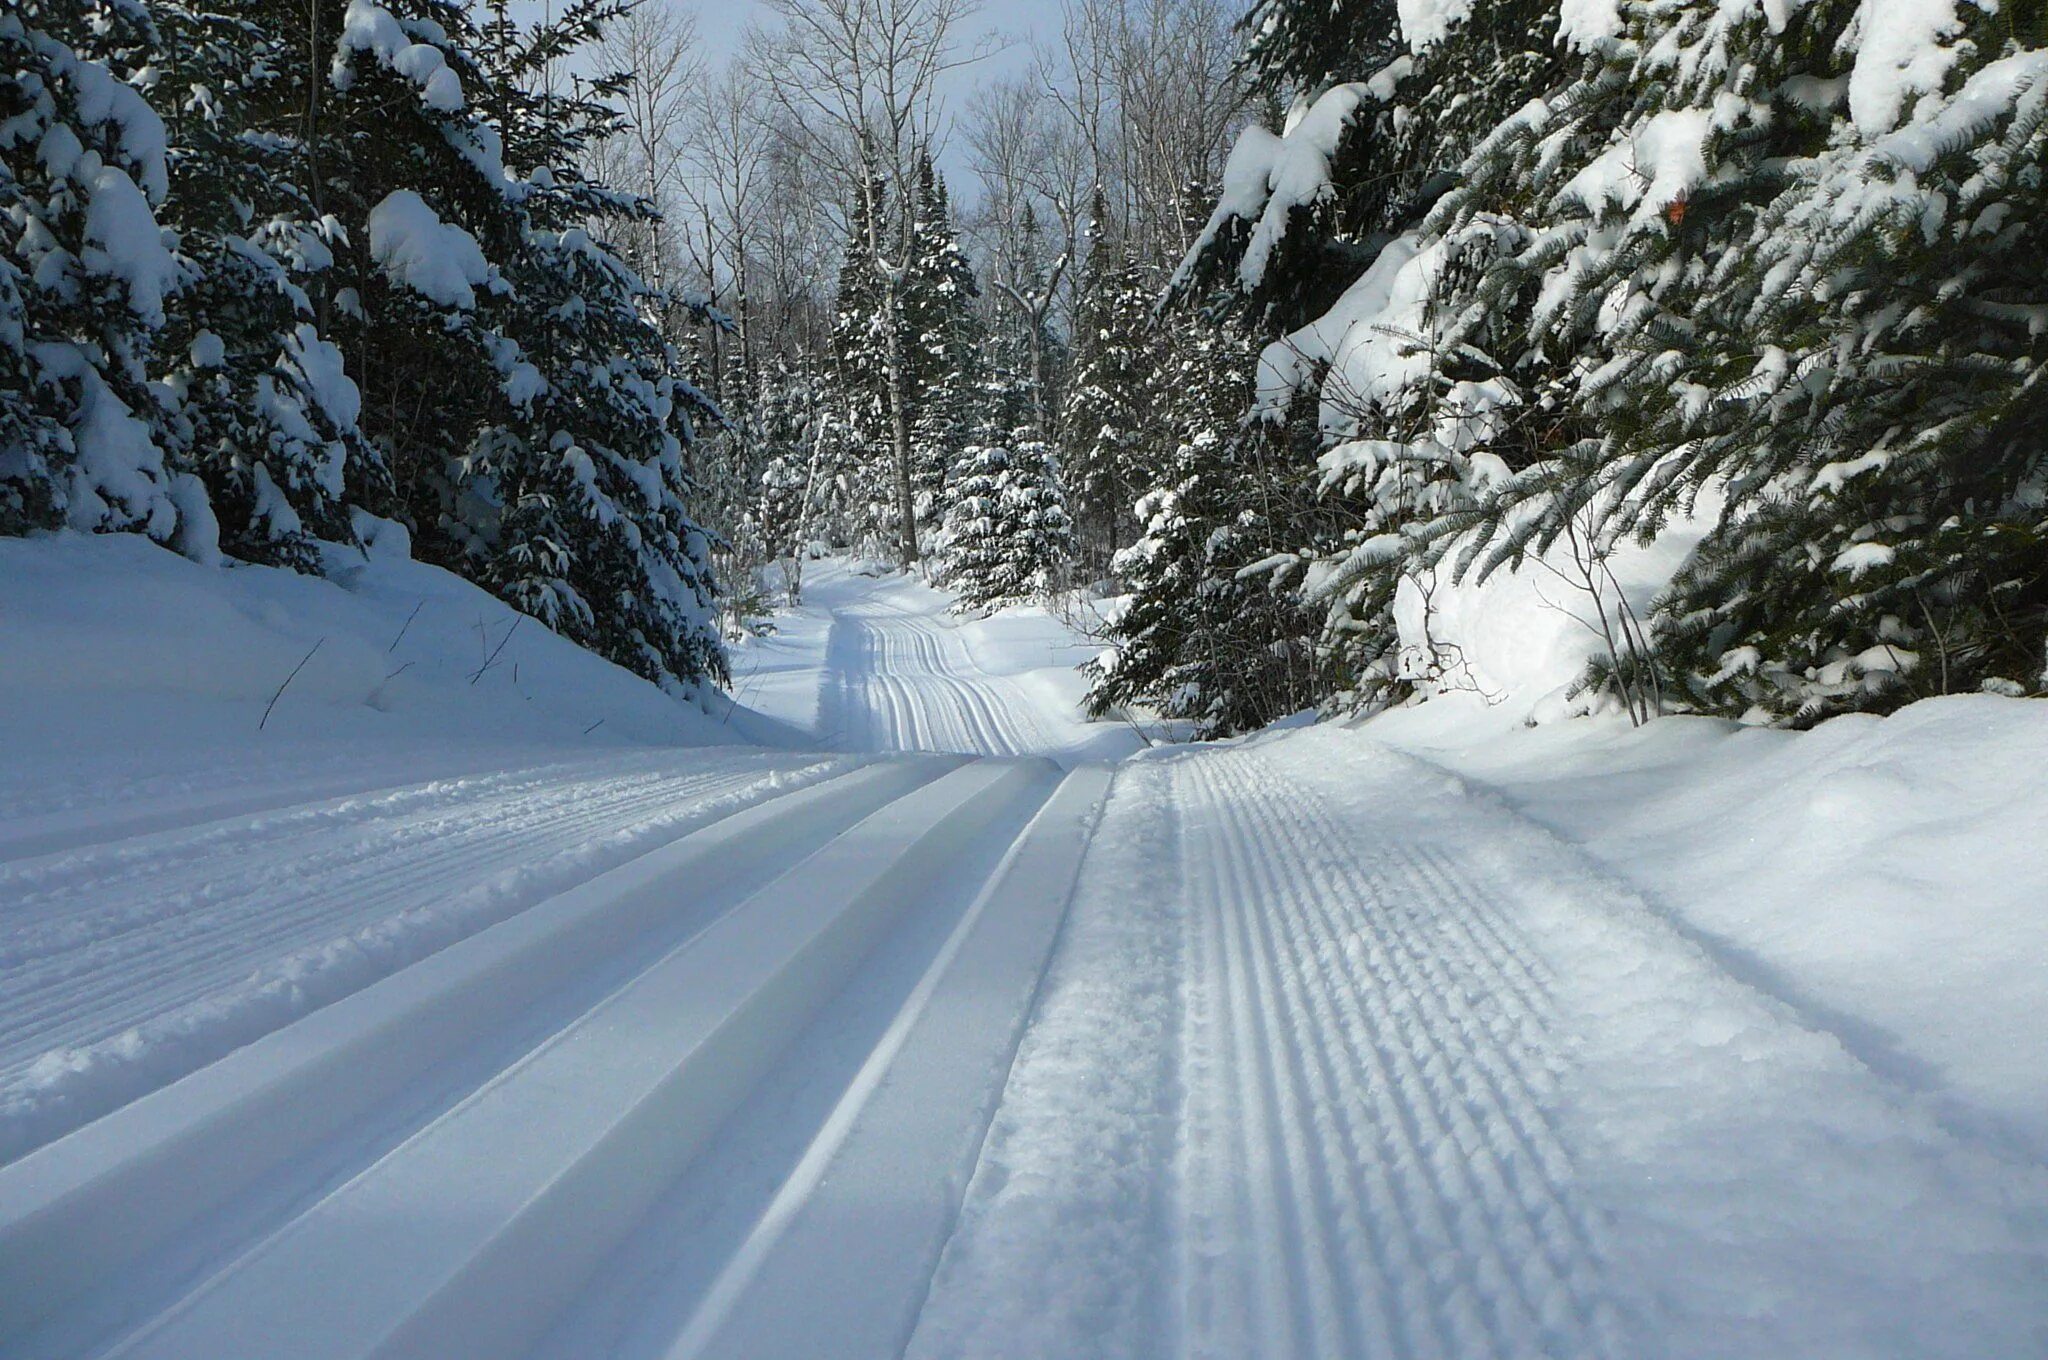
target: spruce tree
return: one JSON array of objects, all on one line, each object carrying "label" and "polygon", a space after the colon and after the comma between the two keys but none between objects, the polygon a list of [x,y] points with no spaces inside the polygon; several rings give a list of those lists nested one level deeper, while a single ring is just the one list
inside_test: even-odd
[{"label": "spruce tree", "polygon": [[1207,738],[1245,731],[1317,702],[1324,692],[1316,635],[1320,620],[1296,595],[1293,581],[1259,568],[1281,555],[1297,525],[1288,489],[1300,485],[1314,456],[1313,402],[1296,402],[1291,420],[1278,424],[1249,419],[1251,344],[1242,334],[1204,325],[1179,332],[1160,379],[1159,407],[1181,439],[1161,481],[1137,502],[1144,533],[1117,557],[1116,570],[1130,585],[1130,603],[1110,629],[1111,653],[1090,666],[1089,709],[1098,716],[1134,706],[1193,723],[1196,735]]},{"label": "spruce tree", "polygon": [[[1426,8],[1404,18],[1387,5],[1341,23],[1290,0],[1273,0],[1259,9],[1252,58],[1271,96],[1324,90],[1313,100],[1300,96],[1279,127],[1248,129],[1233,152],[1220,201],[1174,281],[1174,295],[1184,299],[1220,283],[1273,340],[1259,364],[1261,418],[1278,423],[1302,392],[1319,397],[1322,460],[1293,460],[1302,469],[1288,551],[1312,553],[1299,577],[1308,605],[1327,612],[1323,665],[1346,678],[1339,701],[1368,704],[1398,696],[1403,684],[1394,601],[1404,579],[1425,579],[1452,529],[1465,526],[1489,486],[1535,459],[1527,445],[1576,437],[1572,414],[1547,403],[1546,388],[1577,359],[1531,346],[1526,339],[1531,292],[1475,304],[1473,289],[1495,261],[1525,244],[1520,225],[1501,213],[1453,218],[1445,199],[1501,120],[1563,84],[1574,57],[1556,47],[1556,8],[1539,0],[1477,0],[1466,9]],[[1544,413],[1524,426],[1511,417],[1522,410]]]},{"label": "spruce tree", "polygon": [[615,251],[590,235],[590,227],[643,220],[652,210],[636,198],[590,179],[581,170],[592,142],[614,131],[618,114],[609,102],[627,78],[616,74],[562,95],[546,89],[546,66],[590,44],[624,6],[604,0],[581,0],[539,28],[521,29],[500,8],[483,36],[484,70],[507,169],[518,183],[519,239],[505,272],[511,290],[495,317],[492,357],[506,404],[475,438],[469,476],[488,480],[499,513],[478,538],[487,577],[508,600],[565,635],[652,679],[688,685],[725,677],[725,657],[712,620],[711,542],[687,509],[692,485],[683,454],[697,418],[718,418],[709,401],[680,378],[680,358],[652,322],[662,300]]},{"label": "spruce tree", "polygon": [[900,516],[895,494],[890,401],[892,328],[902,321],[892,313],[889,292],[870,244],[872,215],[890,213],[886,187],[878,172],[873,172],[870,187],[849,205],[847,239],[835,298],[832,343],[838,401],[849,437],[840,444],[847,456],[834,464],[847,545],[864,554],[889,555],[897,540]]},{"label": "spruce tree", "polygon": [[1159,358],[1151,315],[1155,287],[1110,219],[1101,189],[1096,190],[1091,209],[1088,253],[1081,278],[1074,319],[1074,365],[1063,398],[1059,425],[1062,456],[1072,494],[1083,561],[1091,574],[1102,575],[1134,534],[1134,506],[1149,473],[1146,431],[1151,417],[1148,387]]},{"label": "spruce tree", "polygon": [[1072,529],[1052,449],[1020,428],[1008,442],[986,442],[966,449],[956,472],[946,524],[949,545],[946,584],[958,593],[962,608],[987,609],[1044,598],[1064,586],[1073,555]]},{"label": "spruce tree", "polygon": [[[1933,44],[1918,82],[1860,53],[1844,73],[1827,136],[1787,168],[1784,188],[1730,246],[1696,330],[1698,354],[1666,390],[1654,378],[1674,365],[1648,360],[1636,392],[1646,414],[1620,465],[1655,454],[1690,482],[1726,488],[1727,511],[1662,602],[1652,626],[1664,664],[1687,701],[1731,715],[1806,723],[1842,711],[1885,709],[1919,696],[1981,689],[2008,694],[2048,692],[2048,456],[2041,438],[2046,347],[2036,318],[2048,301],[2040,266],[2047,201],[2039,169],[2048,155],[2048,27],[2039,8],[2007,13],[1962,9],[1964,21]],[[1852,27],[1834,41],[1837,54],[1870,36]]]},{"label": "spruce tree", "polygon": [[343,354],[317,325],[315,300],[341,239],[340,224],[318,212],[302,179],[302,147],[276,133],[279,111],[305,109],[325,71],[308,67],[294,14],[270,0],[161,0],[156,10],[165,35],[162,75],[153,90],[170,132],[170,192],[160,217],[176,232],[191,276],[158,343],[159,368],[174,401],[176,439],[210,493],[225,551],[238,558],[314,571],[321,567],[317,542],[354,543],[351,504],[390,511],[385,468],[359,428],[360,394],[345,370]]},{"label": "spruce tree", "polygon": [[914,399],[912,422],[913,484],[920,533],[936,542],[943,529],[947,475],[974,432],[980,330],[973,307],[980,292],[973,271],[959,245],[945,185],[927,157],[921,161],[913,230],[914,247],[903,290],[903,318],[913,370],[910,378]]},{"label": "spruce tree", "polygon": [[146,383],[153,336],[166,322],[166,303],[186,274],[167,246],[153,212],[169,191],[163,124],[131,83],[148,67],[159,36],[137,0],[25,0],[0,15],[0,249],[0,532],[17,534],[36,529],[140,530],[204,559],[215,551],[215,526],[200,483],[165,457],[164,417]]},{"label": "spruce tree", "polygon": [[617,6],[579,3],[539,29],[520,28],[499,11],[481,28],[464,7],[433,0],[388,7],[352,0],[335,37],[336,58],[308,152],[326,209],[341,218],[351,246],[329,281],[336,328],[365,401],[361,423],[388,460],[419,555],[482,582],[514,606],[637,673],[687,689],[723,674],[723,656],[710,615],[709,541],[685,509],[691,416],[712,408],[678,376],[680,361],[649,320],[658,300],[616,253],[589,235],[588,224],[627,221],[646,208],[582,174],[585,146],[609,129],[616,78],[561,96],[538,77],[548,64],[592,40]]}]

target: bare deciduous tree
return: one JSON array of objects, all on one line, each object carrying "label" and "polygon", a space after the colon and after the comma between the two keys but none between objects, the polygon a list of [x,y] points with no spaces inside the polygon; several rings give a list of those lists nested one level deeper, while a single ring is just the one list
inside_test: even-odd
[{"label": "bare deciduous tree", "polygon": [[599,151],[609,179],[646,197],[663,215],[664,220],[640,225],[624,245],[633,253],[635,267],[659,289],[674,283],[672,226],[691,102],[703,72],[696,56],[696,19],[693,12],[665,2],[635,5],[605,30],[598,54],[610,69],[632,73],[632,80],[623,94],[625,131]]},{"label": "bare deciduous tree", "polygon": [[781,115],[783,137],[840,204],[860,207],[849,221],[859,223],[867,238],[848,247],[866,251],[881,285],[886,342],[884,384],[889,412],[901,554],[907,565],[920,560],[911,467],[908,357],[898,321],[913,235],[909,211],[920,162],[937,147],[941,115],[936,96],[941,77],[978,57],[958,48],[959,30],[975,10],[971,0],[767,0],[776,23],[755,33],[752,44],[755,65]]}]

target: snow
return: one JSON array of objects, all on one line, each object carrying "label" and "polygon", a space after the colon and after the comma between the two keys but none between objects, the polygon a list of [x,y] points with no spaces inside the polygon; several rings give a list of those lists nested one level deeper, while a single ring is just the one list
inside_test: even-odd
[{"label": "snow", "polygon": [[1650,902],[1731,971],[1830,1031],[1863,1063],[1922,1097],[1957,1129],[2048,1161],[2048,984],[2037,965],[2048,942],[2048,791],[2037,774],[2048,745],[2048,712],[2035,704],[1969,695],[1921,702],[1887,718],[1840,717],[1806,734],[1743,727],[1708,719],[1665,719],[1635,731],[1616,718],[1524,729],[1463,699],[1384,715],[1367,730],[1502,790],[1502,796],[1643,887]]},{"label": "snow", "polygon": [[367,222],[371,255],[393,281],[443,306],[470,309],[475,305],[475,288],[490,282],[491,272],[478,243],[464,228],[442,221],[429,204],[411,189],[392,192],[370,210]]},{"label": "snow", "polygon": [[1855,55],[1847,83],[1851,119],[1862,134],[1873,137],[1892,131],[1903,120],[1919,96],[1940,91],[1959,54],[1953,40],[1962,32],[1964,3],[1991,11],[1994,5],[1973,0],[1862,0],[1849,41]]},{"label": "snow", "polygon": [[[407,558],[401,527],[363,517],[368,554],[333,581],[197,565],[136,537],[64,534],[0,545],[0,1165],[0,1348],[10,1356],[449,1355],[672,1357],[933,1357],[1848,1357],[1901,1360],[2040,1355],[2048,1337],[2048,785],[2048,709],[1981,695],[1791,733],[1679,718],[1632,730],[1612,715],[1528,727],[1550,664],[1470,598],[1464,634],[1518,701],[1453,692],[1355,724],[1294,724],[1236,743],[1153,748],[1075,711],[1088,641],[1046,607],[966,620],[915,578],[809,562],[805,604],[738,650],[737,702],[712,718],[506,614],[479,591]],[[1667,563],[1651,550],[1616,574],[1643,589]]]},{"label": "snow", "polygon": [[[366,53],[419,87],[423,105],[438,112],[456,113],[465,107],[465,99],[459,76],[449,67],[441,50],[430,42],[415,42],[394,14],[372,0],[351,0],[345,12],[331,77],[343,89],[353,77],[347,61],[350,54]],[[445,36],[429,23],[415,25],[426,36],[436,37],[445,42]]]},{"label": "snow", "polygon": [[1631,225],[1640,225],[1687,196],[1704,181],[1707,173],[1705,144],[1714,127],[1714,115],[1706,109],[1668,109],[1645,119],[1627,140],[1611,145],[1568,182],[1558,195],[1560,201],[1575,201],[1597,214],[1610,204],[1632,210]]},{"label": "snow", "polygon": [[1403,37],[1412,51],[1420,52],[1444,38],[1452,28],[1469,17],[1473,0],[1398,0],[1397,11]]},{"label": "snow", "polygon": [[193,338],[188,348],[188,354],[193,366],[200,368],[219,368],[225,361],[225,345],[221,338],[210,330],[201,330]]},{"label": "snow", "polygon": [[1559,11],[1559,37],[1567,45],[1580,50],[1590,50],[1607,41],[1619,36],[1622,30],[1619,0],[1561,0]]},{"label": "snow", "polygon": [[1444,259],[1440,240],[1405,234],[1387,243],[1370,266],[1322,317],[1267,347],[1258,363],[1257,406],[1270,417],[1283,410],[1289,397],[1323,364],[1330,365],[1320,423],[1326,433],[1342,434],[1375,404],[1389,403],[1428,372],[1430,361],[1420,342],[1431,286]]},{"label": "snow", "polygon": [[1081,708],[1089,683],[1076,669],[1100,650],[1041,606],[1015,606],[976,620],[946,615],[952,598],[904,576],[871,577],[840,562],[808,564],[804,607],[778,615],[776,633],[743,641],[732,650],[735,701],[828,748],[851,751],[918,750],[983,754],[1040,754],[1065,763],[1123,757],[1144,741],[1121,723],[1087,720]]},{"label": "snow", "polygon": [[1395,618],[1400,637],[1399,672],[1425,695],[1473,694],[1513,721],[1544,722],[1586,712],[1595,697],[1574,694],[1590,662],[1609,656],[1610,635],[1621,641],[1624,627],[1647,619],[1652,605],[1718,518],[1720,501],[1708,495],[1687,515],[1673,517],[1648,544],[1597,532],[1598,504],[1581,517],[1577,530],[1516,566],[1502,566],[1483,578],[1476,568],[1456,573],[1463,555],[1454,547],[1443,564],[1406,575],[1396,588]]},{"label": "snow", "polygon": [[1159,1265],[1173,1134],[1172,1091],[1177,1003],[1168,962],[1177,952],[1179,913],[1158,891],[1161,869],[1174,844],[1169,774],[1164,765],[1143,762],[1119,775],[1111,808],[1090,850],[1062,942],[983,1151],[904,1360],[970,1355],[992,1359],[1057,1355],[1075,1360],[1143,1355],[1168,1306]]},{"label": "snow", "polygon": [[1240,133],[1227,158],[1217,206],[1175,275],[1176,286],[1185,281],[1228,224],[1237,221],[1252,221],[1250,240],[1237,268],[1240,282],[1247,290],[1257,287],[1273,254],[1284,238],[1293,212],[1324,202],[1334,191],[1330,181],[1330,160],[1347,128],[1366,101],[1385,97],[1373,83],[1347,83],[1330,88],[1306,108],[1291,111],[1285,133],[1277,135],[1257,123],[1248,124]]},{"label": "snow", "polygon": [[[1864,895],[1849,884],[1817,913],[1813,888],[1864,846],[1766,832],[1782,808],[1717,821],[1718,807],[1773,781],[1745,750],[1707,780],[1685,752],[1633,779],[1613,748],[1656,740],[1603,722],[1526,731],[1472,700],[1141,760],[1120,775],[1042,1000],[913,1340],[912,1356],[1760,1355],[1957,1356],[2035,1353],[2043,1340],[2048,1182],[2038,1155],[1931,1112],[1921,1084],[1867,1058],[1858,1030],[1700,937],[1639,874],[1694,901],[1707,889],[1757,922],[1813,924],[1810,959],[1839,956],[1829,936],[1861,927]],[[1951,928],[1942,889],[1922,880],[1907,914],[1956,941],[1995,938],[2004,989],[1968,1016],[2032,1073],[2007,1093],[2042,1109],[2038,920],[2016,935],[2009,913],[2045,896],[2041,858],[2029,856],[2004,892]],[[1983,840],[1955,834],[1969,809],[1935,816],[1942,869],[1985,863],[1962,887],[2010,876]],[[1958,771],[2023,730],[2037,761],[2045,720],[2022,704],[1981,699],[2022,727],[1978,731],[1954,757]],[[1866,991],[1926,970],[1925,938],[1873,943],[1859,961],[1887,960]],[[1946,798],[1935,792],[1876,812],[1868,829],[1920,826]],[[1508,796],[1439,766],[1512,774]],[[1722,724],[1665,725],[1693,742]],[[1752,732],[1792,752],[1810,737]],[[2031,799],[2016,843],[2036,842]]]},{"label": "snow", "polygon": [[140,187],[150,202],[161,202],[168,190],[167,137],[161,118],[149,106],[141,92],[117,79],[110,70],[98,63],[72,56],[57,67],[72,86],[78,120],[88,124],[111,124],[116,131],[116,141],[127,167],[140,173]]},{"label": "snow", "polygon": [[144,326],[154,328],[164,323],[164,297],[177,286],[180,272],[157,224],[147,198],[123,169],[104,165],[90,178],[85,225],[86,248],[80,260],[89,273],[121,279],[130,309]]}]

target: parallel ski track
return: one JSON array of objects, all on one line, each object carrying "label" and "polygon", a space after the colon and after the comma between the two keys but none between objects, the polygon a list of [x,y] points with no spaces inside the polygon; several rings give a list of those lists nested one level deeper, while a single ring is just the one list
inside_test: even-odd
[{"label": "parallel ski track", "polygon": [[923,617],[906,611],[870,609],[840,612],[838,619],[860,631],[863,665],[858,688],[865,702],[863,750],[922,750],[991,755],[1039,754],[1053,745],[1031,716],[1028,703],[1004,700],[1001,681],[982,673],[978,680],[960,675],[960,669],[974,670],[970,657],[950,657],[946,639]]},{"label": "parallel ski track", "polygon": [[[28,925],[0,948],[0,1090],[8,1089],[44,1053],[110,1038],[155,1016],[167,1014],[247,977],[262,964],[348,935],[351,930],[445,896],[506,868],[534,864],[607,834],[673,818],[679,835],[691,828],[688,809],[764,782],[771,772],[758,765],[734,770],[553,781],[540,777],[518,779],[492,796],[457,799],[432,786],[377,800],[368,808],[295,811],[257,830],[260,852],[223,832],[127,865],[110,880],[62,874],[73,881],[26,898]],[[12,888],[0,868],[0,892]]]},{"label": "parallel ski track", "polygon": [[[117,1335],[102,1337],[93,1354],[153,1353],[155,1329],[272,1247],[330,1202],[351,1193],[358,1181],[389,1165],[417,1155],[437,1132],[464,1117],[484,1092],[525,1079],[525,1071],[550,1048],[596,1024],[607,1007],[632,994],[646,978],[671,965],[731,916],[832,850],[838,834],[797,841],[792,847],[794,861],[782,876],[737,894],[712,917],[697,923],[685,938],[648,939],[652,948],[628,970],[604,979],[601,989],[587,994],[571,1009],[552,1016],[547,1034],[531,1036],[514,1050],[495,1054],[491,1073],[476,1072],[462,1088],[442,1093],[443,1104],[416,1112],[401,1132],[402,1141],[382,1137],[347,1168],[326,1167],[322,1176],[329,1188],[291,1205],[287,1214],[245,1232],[211,1268],[179,1285],[176,1293],[150,1304],[151,1316],[124,1320]],[[1002,845],[1015,845],[1054,786],[1050,783],[1027,802],[1015,801],[1002,820]],[[932,827],[921,823],[904,836],[905,849],[932,833]],[[910,795],[895,795],[876,808],[877,815]],[[631,1225],[629,1215],[605,1229],[622,1233]],[[903,1004],[921,1004],[919,992],[912,990]],[[851,904],[832,904],[834,916],[848,911]],[[984,846],[975,856],[988,859],[992,852]]]},{"label": "parallel ski track", "polygon": [[1183,1217],[1181,1341],[1188,1357],[1623,1357],[1621,1318],[1606,1300],[1597,1228],[1573,1201],[1571,1163],[1544,1114],[1557,1063],[1548,1033],[1550,979],[1511,921],[1438,850],[1386,843],[1356,854],[1357,828],[1340,825],[1313,794],[1278,775],[1253,752],[1232,752],[1177,764],[1190,829],[1190,945],[1184,1056],[1187,1105],[1179,1192]]},{"label": "parallel ski track", "polygon": [[[245,833],[250,819],[261,818],[266,827],[285,814],[330,814],[366,799],[472,797],[481,789],[533,780],[560,780],[671,760],[669,753],[621,751],[599,756],[492,767],[459,761],[436,773],[417,770],[401,776],[386,763],[364,767],[353,777],[308,774],[288,782],[202,783],[196,788],[165,776],[137,778],[118,803],[55,796],[30,802],[17,813],[0,809],[0,823],[16,817],[19,822],[0,833],[0,865],[23,865],[125,847],[130,856],[159,852],[162,836],[187,836],[230,825]],[[149,796],[153,785],[172,782],[160,799]]]}]

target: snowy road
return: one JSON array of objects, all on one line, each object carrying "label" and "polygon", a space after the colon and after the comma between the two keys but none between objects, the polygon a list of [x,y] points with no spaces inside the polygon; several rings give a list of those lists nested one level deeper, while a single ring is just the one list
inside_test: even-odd
[{"label": "snowy road", "polygon": [[1121,734],[1083,723],[1017,659],[1053,644],[965,629],[909,586],[844,577],[821,584],[814,645],[793,629],[778,681],[834,756],[735,749],[616,753],[345,790],[192,792],[103,819],[73,805],[0,841],[0,1355],[11,1357],[1006,1357],[1236,1360],[1351,1357],[2020,1357],[2048,1354],[2048,1174],[1950,1129],[1799,1014],[1731,977],[1577,849],[1458,779],[1350,733],[1324,730],[1092,764]]}]

